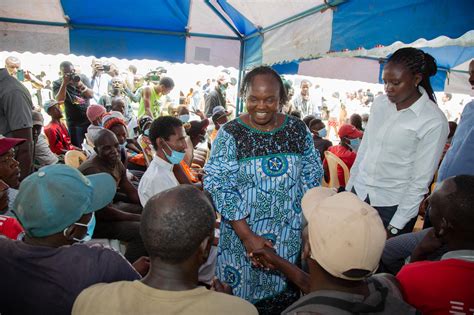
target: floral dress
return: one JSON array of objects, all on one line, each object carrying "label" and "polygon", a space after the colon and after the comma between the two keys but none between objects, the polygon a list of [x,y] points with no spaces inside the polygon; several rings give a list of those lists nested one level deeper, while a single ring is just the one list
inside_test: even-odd
[{"label": "floral dress", "polygon": [[306,190],[320,185],[323,171],[319,154],[314,148],[312,136],[302,121],[287,115],[282,126],[269,132],[263,132],[245,125],[239,117],[221,127],[214,142],[210,158],[205,168],[204,188],[211,193],[215,205],[222,218],[219,243],[216,273],[218,278],[231,286],[235,295],[254,303],[271,298],[286,290],[287,282],[284,275],[277,271],[266,271],[252,266],[243,244],[228,221],[245,219],[252,231],[256,234],[272,241],[277,254],[292,263],[296,262],[300,255],[301,243],[301,200]]}]

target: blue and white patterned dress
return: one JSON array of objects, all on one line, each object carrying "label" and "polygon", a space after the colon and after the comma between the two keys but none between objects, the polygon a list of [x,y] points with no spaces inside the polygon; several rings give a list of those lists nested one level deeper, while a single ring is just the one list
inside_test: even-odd
[{"label": "blue and white patterned dress", "polygon": [[210,192],[218,212],[222,215],[217,263],[217,277],[232,286],[234,294],[254,303],[264,299],[273,297],[286,289],[286,278],[278,271],[267,271],[252,266],[243,244],[228,222],[245,218],[251,230],[256,234],[271,240],[278,254],[292,263],[298,259],[301,246],[301,200],[306,190],[320,185],[323,171],[319,154],[314,147],[312,136],[302,121],[287,115],[282,126],[270,132],[263,132],[249,127],[238,118],[225,124],[220,130],[214,142],[210,158],[205,167],[206,175],[204,181],[204,188]]}]

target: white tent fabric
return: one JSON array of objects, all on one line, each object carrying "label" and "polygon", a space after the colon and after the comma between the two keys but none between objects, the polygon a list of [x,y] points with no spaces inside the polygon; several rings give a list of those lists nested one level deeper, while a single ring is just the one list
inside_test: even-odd
[{"label": "white tent fabric", "polygon": [[[314,67],[303,65],[308,60],[327,56],[348,57],[385,57],[402,46],[429,47],[451,46],[474,47],[474,40],[471,14],[474,10],[474,0],[461,0],[454,3],[447,0],[411,0],[389,1],[367,0],[191,0],[143,0],[136,2],[125,0],[2,0],[0,11],[0,30],[3,36],[0,42],[0,51],[57,53],[133,59],[150,59],[235,67],[243,70],[262,63],[272,65],[291,62],[301,63],[299,67],[293,67],[292,73],[298,73],[298,68],[307,75]],[[374,74],[368,74],[366,81],[373,82]],[[310,63],[321,65],[321,60]],[[356,62],[369,63],[356,58]],[[450,63],[454,68],[458,63]],[[338,66],[335,70],[345,68]]]}]

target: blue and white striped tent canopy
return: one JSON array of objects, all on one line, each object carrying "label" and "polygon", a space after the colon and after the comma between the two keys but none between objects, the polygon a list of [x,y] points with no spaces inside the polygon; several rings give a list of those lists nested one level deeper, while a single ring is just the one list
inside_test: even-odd
[{"label": "blue and white striped tent canopy", "polygon": [[449,55],[439,50],[441,56],[450,56],[441,66],[447,70],[457,67],[474,57],[474,37],[472,13],[474,9],[474,0],[447,1],[443,0],[197,0],[1,0],[0,15],[0,28],[2,32],[0,51],[27,51],[53,54],[57,53],[133,59],[155,59],[165,61],[219,65],[244,69],[259,64],[277,65],[283,73],[300,73],[303,65],[309,60],[327,56],[376,58],[385,57],[401,46],[415,45],[433,51],[449,46],[451,50]]}]

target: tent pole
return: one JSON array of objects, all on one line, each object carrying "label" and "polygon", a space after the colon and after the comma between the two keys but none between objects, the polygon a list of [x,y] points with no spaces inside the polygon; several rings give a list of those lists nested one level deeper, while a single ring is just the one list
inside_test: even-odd
[{"label": "tent pole", "polygon": [[243,101],[240,94],[240,88],[244,73],[245,72],[244,67],[244,63],[245,47],[244,40],[240,40],[241,46],[240,46],[239,67],[239,73],[237,85],[237,97],[236,112],[236,116],[237,118],[242,111],[243,113]]},{"label": "tent pole", "polygon": [[0,18],[0,22],[14,23],[21,24],[42,25],[47,26],[68,27],[69,25],[68,23],[64,22],[60,22],[42,21],[38,20],[20,19],[1,17]]}]

